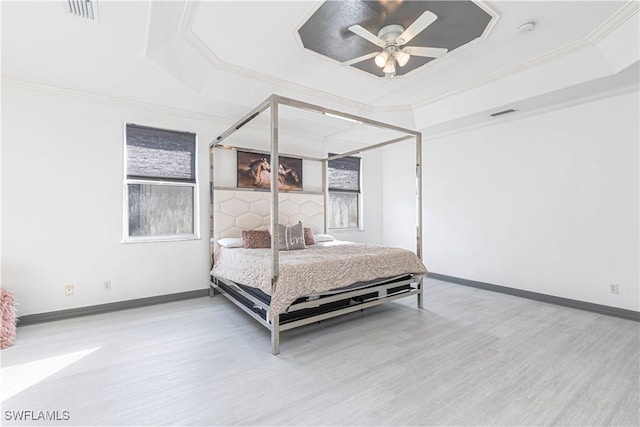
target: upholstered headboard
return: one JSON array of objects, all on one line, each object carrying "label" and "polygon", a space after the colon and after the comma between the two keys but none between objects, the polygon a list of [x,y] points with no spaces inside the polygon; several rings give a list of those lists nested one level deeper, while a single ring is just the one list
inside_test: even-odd
[{"label": "upholstered headboard", "polygon": [[[251,230],[264,226],[268,227],[271,223],[270,214],[270,192],[260,191],[214,190],[214,204],[213,208],[214,226],[213,234],[214,242],[221,238],[230,237],[241,237],[241,230]],[[301,221],[305,227],[310,227],[314,233],[324,233],[324,197],[320,194],[301,194],[288,192],[279,194],[279,217],[278,222],[285,225],[294,224]]]}]

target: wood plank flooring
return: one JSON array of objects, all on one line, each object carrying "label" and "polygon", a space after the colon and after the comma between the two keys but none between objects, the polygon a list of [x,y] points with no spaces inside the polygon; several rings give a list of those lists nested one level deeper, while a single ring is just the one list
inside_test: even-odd
[{"label": "wood plank flooring", "polygon": [[[18,328],[16,346],[2,351],[2,425],[464,425],[548,425],[639,426],[640,323],[428,279],[426,283],[425,310],[417,309],[414,297],[281,334],[281,355],[271,356],[269,332],[222,297],[196,299]],[[16,414],[26,411],[68,411],[68,421],[15,421]]]}]

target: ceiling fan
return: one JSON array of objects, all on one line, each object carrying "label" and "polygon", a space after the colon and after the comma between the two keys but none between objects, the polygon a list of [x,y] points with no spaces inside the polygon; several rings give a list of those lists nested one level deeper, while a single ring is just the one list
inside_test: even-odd
[{"label": "ceiling fan", "polygon": [[382,69],[386,76],[393,77],[396,72],[396,62],[401,67],[405,66],[412,55],[417,56],[435,58],[442,56],[448,52],[446,48],[403,46],[434,22],[438,17],[430,11],[426,11],[419,17],[406,29],[399,25],[394,24],[386,26],[380,29],[377,36],[367,30],[359,25],[349,26],[349,30],[359,36],[382,48],[382,52],[374,52],[342,63],[346,65],[352,65],[371,58],[375,58],[375,64]]}]

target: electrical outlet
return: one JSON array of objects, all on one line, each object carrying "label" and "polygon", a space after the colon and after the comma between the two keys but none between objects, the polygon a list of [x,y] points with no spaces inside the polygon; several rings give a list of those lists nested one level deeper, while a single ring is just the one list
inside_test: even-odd
[{"label": "electrical outlet", "polygon": [[105,281],[103,285],[103,290],[106,291],[110,291],[111,289],[111,281]]},{"label": "electrical outlet", "polygon": [[610,284],[609,286],[609,290],[611,294],[619,294],[619,285],[617,284]]},{"label": "electrical outlet", "polygon": [[74,295],[74,285],[72,284],[68,284],[70,285],[65,285],[65,296],[70,296]]}]

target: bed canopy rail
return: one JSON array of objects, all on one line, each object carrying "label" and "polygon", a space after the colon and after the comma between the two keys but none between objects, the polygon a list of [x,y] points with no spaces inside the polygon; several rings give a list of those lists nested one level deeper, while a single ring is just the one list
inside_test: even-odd
[{"label": "bed canopy rail", "polygon": [[[213,237],[214,224],[213,211],[214,188],[213,149],[261,151],[250,148],[224,144],[225,140],[251,122],[267,110],[270,112],[270,150],[261,152],[270,155],[270,169],[277,171],[279,167],[279,155],[288,155],[279,151],[279,106],[284,106],[318,113],[326,116],[341,118],[360,124],[403,133],[403,136],[364,146],[356,149],[326,157],[300,156],[295,157],[322,163],[322,193],[324,197],[324,232],[327,233],[327,167],[329,161],[354,155],[412,139],[415,139],[415,158],[417,211],[416,216],[416,256],[422,260],[422,177],[421,150],[422,136],[421,132],[387,123],[294,99],[273,94],[249,112],[209,143],[210,153],[210,213],[211,237]],[[279,234],[278,226],[279,216],[279,195],[278,174],[273,172],[270,176],[271,269],[271,285],[274,290],[279,277],[279,252],[278,248]],[[266,321],[265,325],[271,330],[272,352],[275,355],[279,353],[279,340],[280,324],[277,314],[272,321]],[[423,308],[423,296],[421,280],[416,290],[410,293],[417,295],[417,306]],[[210,259],[213,259],[213,246],[210,244]]]},{"label": "bed canopy rail", "polygon": [[[273,94],[244,116],[209,144],[210,146],[223,146],[222,142],[231,135],[254,119],[260,114],[268,109],[283,105],[299,109],[316,112],[324,115],[342,118],[358,123],[380,128],[401,132],[421,139],[422,133],[417,131],[382,122],[368,118],[340,111]],[[360,151],[364,151],[378,147],[375,143],[374,145],[363,147]]]}]

